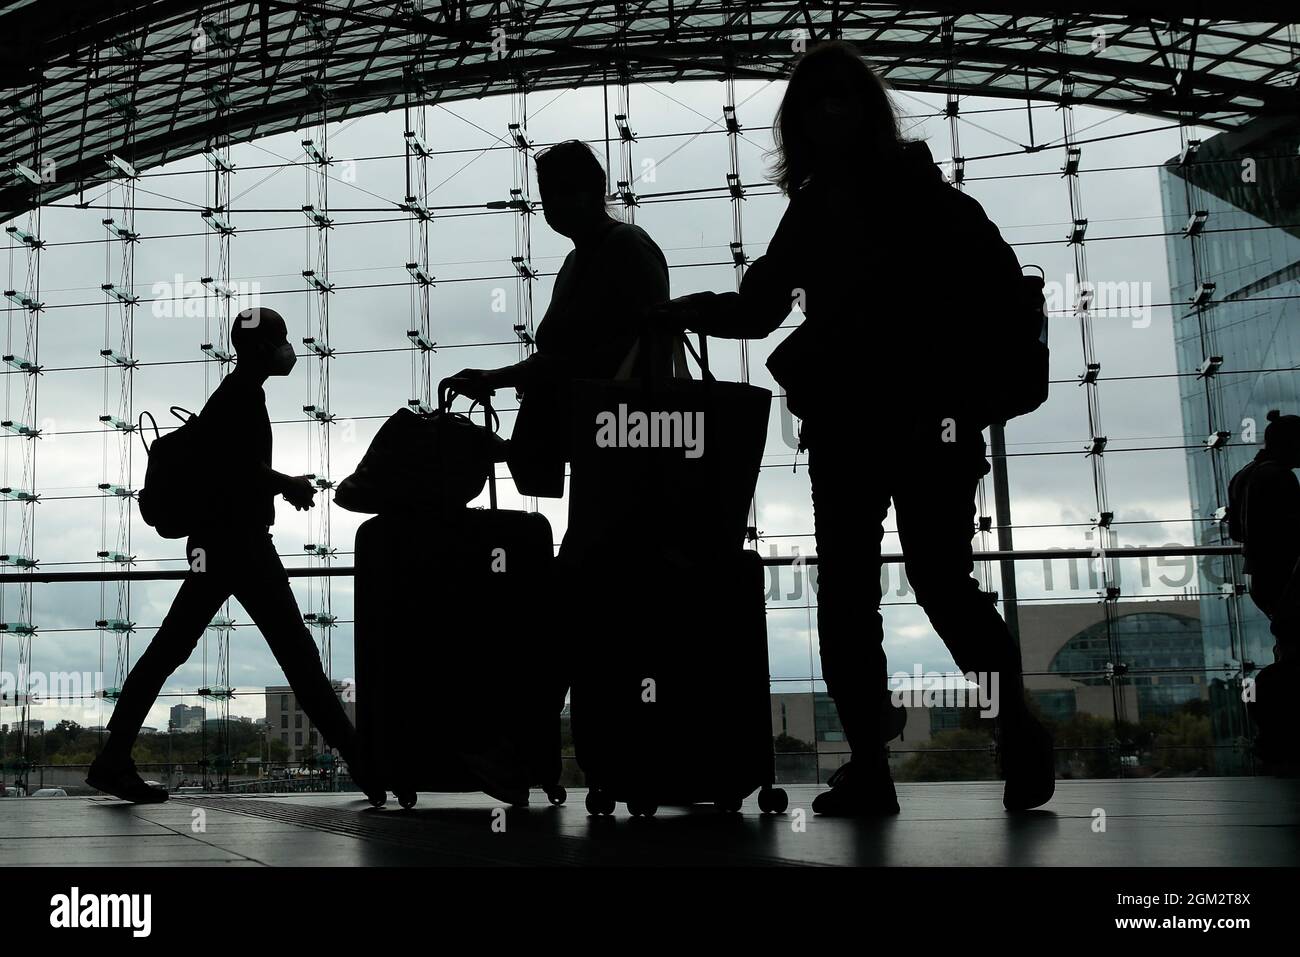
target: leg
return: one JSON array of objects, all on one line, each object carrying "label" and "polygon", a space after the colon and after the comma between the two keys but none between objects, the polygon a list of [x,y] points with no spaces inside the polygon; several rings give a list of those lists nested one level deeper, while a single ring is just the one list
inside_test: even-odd
[{"label": "leg", "polygon": [[1300,668],[1300,562],[1288,571],[1283,563],[1281,574],[1271,568],[1251,576],[1251,597],[1269,618],[1274,639],[1274,663],[1260,669],[1255,678],[1255,700],[1247,705],[1248,710],[1258,730],[1257,753],[1271,771],[1284,771],[1296,763],[1300,734],[1292,702],[1296,676]]},{"label": "leg", "polygon": [[154,803],[167,800],[168,794],[165,789],[147,785],[137,773],[131,760],[131,752],[140,728],[167,678],[186,662],[213,616],[230,593],[223,577],[209,569],[201,572],[192,571],[184,580],[169,611],[146,650],[127,677],[108,724],[110,735],[102,750],[90,767],[85,781],[94,788],[134,803]]},{"label": "leg", "polygon": [[918,601],[963,673],[998,675],[998,707],[1008,720],[1017,720],[1026,714],[1019,652],[1002,617],[975,578],[972,543],[975,494],[984,462],[982,454],[954,444],[943,447],[936,443],[937,448],[911,457],[911,465],[894,494],[897,523],[909,580]]},{"label": "leg", "polygon": [[1300,562],[1296,562],[1294,566],[1280,576],[1281,583],[1275,590],[1275,594],[1270,596],[1272,607],[1267,613],[1271,620],[1271,631],[1275,638],[1274,657],[1277,663],[1294,661],[1300,651]]},{"label": "leg", "polygon": [[819,645],[823,677],[834,701],[853,757],[827,780],[831,789],[815,797],[812,810],[818,815],[885,816],[900,813],[883,742],[882,708],[887,690],[887,671],[880,611],[880,556],[884,522],[890,500],[871,474],[864,475],[852,453],[841,445],[826,445],[815,439],[808,449],[818,556],[817,594]]},{"label": "leg", "polygon": [[[887,665],[883,645],[883,623],[879,609],[880,556],[884,520],[889,509],[889,495],[870,492],[870,478],[863,475],[852,455],[820,443],[808,451],[818,559],[817,574],[817,621],[822,672],[853,754],[864,756],[881,751],[881,698],[887,688]],[[868,604],[874,592],[876,604]]]},{"label": "leg", "polygon": [[1020,655],[1003,619],[973,577],[972,520],[978,478],[989,470],[983,456],[983,438],[966,443],[924,443],[909,453],[894,496],[897,521],[908,573],[918,601],[964,674],[977,673],[992,693],[992,675],[998,676],[997,692],[991,703],[997,708],[999,754],[1005,779],[1004,806],[1013,811],[1033,809],[1047,802],[1054,792],[1055,772],[1051,735],[1032,718],[1025,700]]},{"label": "leg", "polygon": [[322,734],[330,746],[337,748],[350,765],[359,753],[357,735],[342,706],[337,693],[325,674],[318,651],[290,587],[287,575],[269,535],[260,535],[245,544],[233,592],[262,634],[311,722]]},{"label": "leg", "polygon": [[110,734],[102,753],[114,760],[128,760],[139,730],[168,677],[186,662],[197,645],[204,631],[229,594],[229,589],[221,576],[208,571],[190,574],[184,579],[171,607],[147,648],[128,675],[108,723]]}]

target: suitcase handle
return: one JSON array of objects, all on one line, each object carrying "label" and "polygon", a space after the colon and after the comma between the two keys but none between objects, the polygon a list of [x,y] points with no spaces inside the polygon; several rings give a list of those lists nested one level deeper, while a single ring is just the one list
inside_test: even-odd
[{"label": "suitcase handle", "polygon": [[[467,415],[471,415],[476,407],[482,407],[485,413],[484,424],[494,434],[500,431],[499,417],[493,407],[490,398],[482,401],[472,399]],[[438,389],[439,411],[448,412],[456,397],[462,395],[449,385],[450,379],[444,379],[439,384]]]},{"label": "suitcase handle", "polygon": [[[482,406],[485,428],[492,434],[499,432],[500,425],[498,416],[489,398],[482,401],[472,400],[467,415],[472,413],[476,406]],[[450,411],[450,407],[456,396],[461,395],[449,385],[449,378],[439,381],[438,394],[440,411],[445,413]],[[495,462],[491,462],[488,472],[489,506],[495,511],[498,507],[495,467]]]},{"label": "suitcase handle", "polygon": [[[645,371],[643,378],[647,386],[660,380],[655,345],[667,342],[674,348],[678,345],[683,346],[682,365],[684,372],[681,378],[690,379],[689,371],[685,365],[685,353],[689,353],[699,367],[701,381],[708,383],[717,381],[709,366],[705,336],[700,335],[700,350],[696,350],[686,332],[667,334],[648,323],[643,323],[637,338],[633,343],[614,377],[618,380],[630,379],[633,367],[643,348],[646,353]],[[676,359],[670,355],[670,365],[676,368]]]}]

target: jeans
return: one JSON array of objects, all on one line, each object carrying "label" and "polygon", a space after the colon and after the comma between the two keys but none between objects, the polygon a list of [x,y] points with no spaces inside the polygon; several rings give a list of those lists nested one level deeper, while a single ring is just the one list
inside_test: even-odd
[{"label": "jeans", "polygon": [[[108,724],[110,736],[104,751],[115,757],[128,757],[144,720],[169,676],[187,661],[214,616],[231,595],[240,602],[266,640],[308,718],[330,745],[338,749],[345,759],[359,751],[356,732],[324,671],[314,639],[306,626],[269,532],[264,527],[245,531],[194,534],[187,542],[186,553],[191,566],[168,612],[150,644],[129,673]],[[198,549],[205,567],[196,572]]]},{"label": "jeans", "polygon": [[982,435],[972,428],[964,441],[942,442],[937,426],[930,439],[911,432],[881,450],[890,457],[877,459],[846,429],[820,430],[807,440],[818,559],[817,619],[823,676],[854,755],[880,752],[882,705],[888,680],[879,590],[883,527],[892,499],[907,575],[917,600],[962,672],[997,673],[1000,717],[1014,721],[1026,714],[1018,648],[992,602],[973,577],[974,498],[979,479],[989,471]]}]

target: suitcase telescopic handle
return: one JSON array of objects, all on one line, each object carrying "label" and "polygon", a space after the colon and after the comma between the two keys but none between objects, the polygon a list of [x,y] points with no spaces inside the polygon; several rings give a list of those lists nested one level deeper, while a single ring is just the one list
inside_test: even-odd
[{"label": "suitcase telescopic handle", "polygon": [[[498,506],[496,475],[496,462],[492,460],[489,464],[488,474],[489,504],[491,510],[497,510]],[[485,428],[491,433],[499,428],[499,420],[489,398],[482,402]]]}]

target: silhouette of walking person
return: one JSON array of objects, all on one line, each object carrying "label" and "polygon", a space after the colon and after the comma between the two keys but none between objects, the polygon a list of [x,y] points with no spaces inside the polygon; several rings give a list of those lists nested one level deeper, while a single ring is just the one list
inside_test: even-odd
[{"label": "silhouette of walking person", "polygon": [[1300,483],[1293,470],[1300,467],[1300,417],[1271,410],[1264,434],[1264,448],[1229,481],[1229,533],[1242,547],[1251,600],[1268,616],[1274,640],[1274,664],[1262,668],[1256,678],[1256,705],[1252,710],[1260,729],[1259,754],[1270,765],[1297,761],[1295,708],[1286,704],[1287,689],[1294,686],[1294,674],[1300,665]]},{"label": "silhouette of walking person", "polygon": [[88,771],[89,786],[137,804],[166,801],[167,790],[146,785],[137,772],[130,755],[139,730],[168,677],[187,661],[220,606],[232,595],[240,602],[267,641],[308,719],[347,762],[353,780],[375,800],[369,784],[369,767],[359,739],[323,669],[316,645],[304,621],[269,531],[275,519],[274,498],[278,493],[299,511],[313,506],[315,490],[308,478],[283,474],[272,468],[272,433],[263,386],[268,377],[289,375],[296,361],[283,318],[271,308],[254,308],[239,313],[230,336],[239,361],[208,399],[198,419],[211,458],[193,463],[195,487],[212,490],[185,548],[189,569],[166,617],[125,681],[108,725],[109,738]]},{"label": "silhouette of walking person", "polygon": [[[613,379],[643,331],[648,308],[666,301],[669,295],[669,275],[665,255],[642,228],[612,218],[606,208],[606,173],[589,145],[571,139],[539,152],[535,160],[539,192],[547,225],[574,243],[556,276],[551,301],[535,333],[536,350],[524,361],[496,369],[464,369],[447,381],[452,390],[479,401],[501,388],[515,387],[524,395],[507,452],[511,472],[521,493],[559,497],[563,492],[571,425],[569,390],[574,379]],[[560,556],[576,562],[598,534],[599,519],[571,497],[568,528]],[[640,356],[636,368],[640,372],[652,349],[665,369],[671,347],[667,340],[651,344]]]},{"label": "silhouette of walking person", "polygon": [[998,321],[997,302],[980,305],[980,293],[1019,282],[1020,263],[976,201],[946,183],[924,143],[904,141],[888,91],[851,45],[836,41],[811,49],[794,69],[773,127],[777,148],[776,180],[790,201],[766,254],[749,266],[738,293],[700,293],[676,299],[655,312],[662,323],[725,338],[762,338],[774,331],[797,305],[805,319],[768,361],[801,425],[800,446],[808,451],[818,558],[818,632],[823,674],[852,750],[852,760],[833,775],[813,806],[817,814],[882,816],[900,811],[884,750],[886,663],[879,606],[863,599],[863,586],[878,580],[883,524],[892,500],[909,583],[961,671],[998,682],[999,740],[1008,810],[1030,809],[1048,801],[1054,790],[1053,742],[1026,707],[1017,648],[993,603],[971,575],[974,498],[979,479],[989,471],[982,431],[993,419],[973,368],[982,324]]}]

